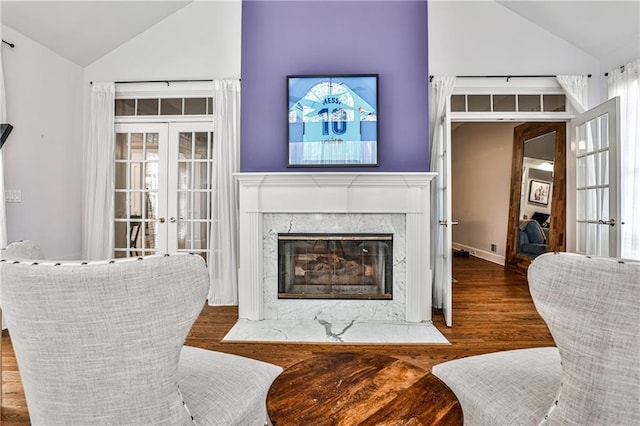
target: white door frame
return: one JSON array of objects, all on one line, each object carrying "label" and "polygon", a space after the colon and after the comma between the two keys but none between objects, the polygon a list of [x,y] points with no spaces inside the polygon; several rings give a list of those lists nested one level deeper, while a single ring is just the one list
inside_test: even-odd
[{"label": "white door frame", "polygon": [[[555,78],[528,78],[506,79],[476,77],[478,78],[458,78],[452,95],[468,94],[507,94],[511,95],[532,94],[566,94]],[[576,116],[572,111],[559,112],[451,112],[449,106],[449,101],[446,115],[445,132],[445,146],[451,147],[451,122],[494,122],[498,123],[511,122],[569,122]],[[570,181],[575,182],[575,175],[570,175],[567,167],[567,195]],[[567,126],[567,155],[570,147],[569,126]],[[569,102],[567,97],[567,109],[570,109]],[[447,197],[451,197],[450,190]],[[567,205],[567,212],[571,209]],[[566,161],[569,162],[569,154]],[[567,219],[571,218],[567,215]]]}]

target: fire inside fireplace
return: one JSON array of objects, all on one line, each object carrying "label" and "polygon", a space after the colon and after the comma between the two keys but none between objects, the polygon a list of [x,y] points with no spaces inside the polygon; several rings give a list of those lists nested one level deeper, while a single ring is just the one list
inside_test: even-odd
[{"label": "fire inside fireplace", "polygon": [[278,298],[353,299],[392,299],[392,253],[393,238],[392,234],[301,234],[287,233],[278,235]]}]

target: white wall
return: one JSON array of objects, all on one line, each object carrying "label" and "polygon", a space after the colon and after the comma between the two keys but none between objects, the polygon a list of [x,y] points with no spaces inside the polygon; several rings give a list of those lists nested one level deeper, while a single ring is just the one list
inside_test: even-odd
[{"label": "white wall", "polygon": [[487,0],[473,1],[456,1],[430,0],[428,4],[429,73],[433,75],[546,75],[569,74],[592,74],[589,84],[589,106],[597,106],[604,98],[601,89],[605,83],[602,70],[598,60],[566,41],[537,26],[494,1]]},{"label": "white wall", "polygon": [[80,254],[81,208],[81,186],[82,78],[83,72],[82,68],[8,27],[3,26],[2,31],[3,38],[15,44],[14,50],[3,45],[3,60],[7,102],[7,119],[15,127],[3,149],[5,156],[5,189],[21,190],[22,203],[7,203],[7,218],[8,240],[30,239],[40,242],[46,255],[53,258],[76,257]]},{"label": "white wall", "polygon": [[241,34],[241,1],[196,1],[180,10],[85,68],[85,81],[115,81],[183,79],[239,79],[241,74],[240,64]]},{"label": "white wall", "polygon": [[2,27],[3,37],[17,45],[15,49],[3,48],[8,118],[15,128],[4,148],[6,167],[5,188],[22,190],[22,203],[7,203],[8,240],[32,239],[41,243],[46,255],[53,258],[80,258],[81,248],[83,143],[88,121],[90,81],[154,80],[159,79],[209,79],[240,78],[241,1],[208,2],[190,4],[98,60],[84,69],[7,27]]}]

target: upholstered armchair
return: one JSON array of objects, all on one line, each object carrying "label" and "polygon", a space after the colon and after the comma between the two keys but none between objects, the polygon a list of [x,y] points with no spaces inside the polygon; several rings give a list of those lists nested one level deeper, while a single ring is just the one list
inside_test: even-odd
[{"label": "upholstered armchair", "polygon": [[530,289],[536,308],[549,327],[557,347],[523,349],[469,357],[446,362],[433,367],[432,372],[447,384],[457,396],[462,406],[465,425],[536,425],[541,424],[574,425],[640,425],[640,264],[605,258],[595,258],[565,253],[549,253],[538,256],[529,267],[528,274]]},{"label": "upholstered armchair", "polygon": [[0,259],[29,260],[44,259],[45,257],[44,253],[40,246],[37,242],[29,240],[22,240],[20,241],[12,242],[0,250]]},{"label": "upholstered armchair", "polygon": [[0,261],[0,282],[2,286],[2,303],[21,375],[32,424],[72,424],[138,425],[145,424],[264,425],[266,418],[265,399],[269,387],[282,368],[252,359],[182,345],[186,336],[203,307],[209,286],[208,272],[202,257],[186,253],[98,262]]}]

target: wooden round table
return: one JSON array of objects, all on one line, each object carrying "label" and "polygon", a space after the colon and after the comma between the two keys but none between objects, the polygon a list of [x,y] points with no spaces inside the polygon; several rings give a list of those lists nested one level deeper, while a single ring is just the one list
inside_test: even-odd
[{"label": "wooden round table", "polygon": [[310,425],[378,425],[384,424],[401,425],[463,425],[462,409],[454,393],[441,381],[429,372],[406,362],[383,355],[360,353],[331,353],[312,357],[297,363],[284,370],[271,385],[267,398],[267,411],[272,426]]}]

